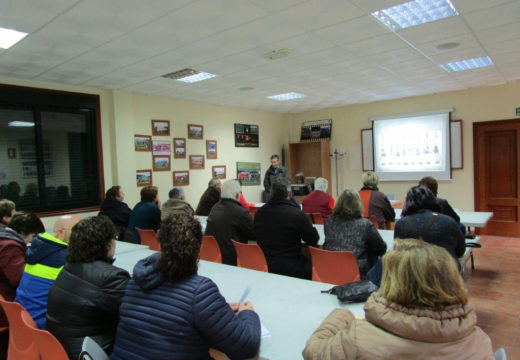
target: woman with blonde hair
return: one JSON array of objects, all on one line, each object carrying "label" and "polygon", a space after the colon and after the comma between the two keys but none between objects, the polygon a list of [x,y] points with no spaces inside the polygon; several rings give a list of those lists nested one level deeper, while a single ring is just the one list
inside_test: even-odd
[{"label": "woman with blonde hair", "polygon": [[439,359],[493,359],[491,339],[476,325],[477,319],[475,311],[468,301],[463,281],[451,256],[445,249],[417,240],[397,240],[395,249],[383,256],[383,276],[380,289],[369,297],[364,307],[365,319],[358,319],[347,309],[336,309],[329,315],[313,334],[307,343],[303,353],[305,359]]}]

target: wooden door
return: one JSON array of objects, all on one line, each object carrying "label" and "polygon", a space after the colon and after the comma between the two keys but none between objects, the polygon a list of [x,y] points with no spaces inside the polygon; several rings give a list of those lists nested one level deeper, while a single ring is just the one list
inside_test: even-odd
[{"label": "wooden door", "polygon": [[519,191],[520,169],[519,165],[520,155],[520,119],[515,120],[493,121],[473,124],[474,148],[475,188],[475,211],[493,211],[493,216],[481,233],[493,235],[512,236],[520,237],[520,225],[519,221],[520,201]]}]

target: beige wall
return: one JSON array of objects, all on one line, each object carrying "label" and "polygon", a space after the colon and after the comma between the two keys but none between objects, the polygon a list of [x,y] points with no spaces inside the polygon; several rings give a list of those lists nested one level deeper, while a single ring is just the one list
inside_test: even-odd
[{"label": "beige wall", "polygon": [[[342,107],[291,115],[291,126],[290,131],[291,141],[298,141],[301,122],[305,121],[329,118],[333,118],[331,146],[332,152],[336,148],[347,153],[346,157],[340,161],[338,174],[340,191],[345,188],[353,188],[357,189],[361,187],[361,148],[360,129],[371,127],[370,118],[451,108],[455,108],[452,119],[463,119],[463,155],[464,169],[452,171],[452,181],[442,181],[439,185],[439,197],[448,198],[453,207],[469,211],[474,210],[473,161],[473,138],[472,123],[475,122],[515,118],[515,108],[520,106],[520,81],[510,84],[423,96]],[[416,183],[412,182],[386,182],[380,184],[380,190],[386,193],[394,193],[397,198],[404,198],[407,190]],[[335,174],[333,160],[332,165],[332,189],[335,196]]]}]

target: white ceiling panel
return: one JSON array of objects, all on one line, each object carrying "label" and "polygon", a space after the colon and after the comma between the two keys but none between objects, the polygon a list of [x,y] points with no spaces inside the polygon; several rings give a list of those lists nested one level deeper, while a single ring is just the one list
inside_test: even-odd
[{"label": "white ceiling panel", "polygon": [[476,32],[475,34],[477,38],[484,46],[498,42],[501,42],[518,38],[520,37],[520,22],[510,24],[506,25],[492,28]]},{"label": "white ceiling panel", "polygon": [[359,56],[363,57],[380,53],[386,53],[390,51],[400,49],[409,48],[409,45],[393,33],[382,35],[363,40],[356,42],[343,45],[341,46]]},{"label": "white ceiling panel", "polygon": [[[464,15],[464,18],[474,31],[478,31],[513,23],[517,23],[520,18],[520,1],[514,1],[502,5],[489,8]],[[487,0],[487,4],[491,0]]]},{"label": "white ceiling panel", "polygon": [[417,26],[411,27],[398,31],[399,35],[403,36],[407,40],[414,44],[420,44],[439,40],[448,39],[453,36],[467,34],[470,30],[465,24],[461,18],[457,16],[448,18]]},{"label": "white ceiling panel", "polygon": [[364,10],[368,13],[371,13],[375,11],[385,9],[402,3],[409,2],[406,0],[353,0],[351,1],[355,4],[360,8]]},{"label": "white ceiling panel", "polygon": [[490,0],[486,1],[464,0],[450,0],[455,7],[459,13],[464,14],[480,10],[486,9],[508,3],[512,2],[514,0]]},{"label": "white ceiling panel", "polygon": [[341,45],[358,41],[381,35],[390,33],[390,31],[376,20],[369,16],[365,16],[357,18],[345,22],[320,29],[315,32],[316,35],[322,38],[333,42],[336,44]]},{"label": "white ceiling panel", "polygon": [[[425,54],[429,56],[435,55],[450,51],[467,49],[472,48],[479,47],[480,45],[473,35],[469,33],[457,36],[452,36],[448,38],[429,42],[415,45],[420,50]],[[447,43],[455,43],[460,44],[456,48],[443,50],[442,48],[438,50],[437,46]]]}]

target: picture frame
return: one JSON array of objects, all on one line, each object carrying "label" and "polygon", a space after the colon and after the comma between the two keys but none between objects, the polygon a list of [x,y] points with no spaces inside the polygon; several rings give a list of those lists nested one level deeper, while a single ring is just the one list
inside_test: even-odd
[{"label": "picture frame", "polygon": [[202,140],[203,138],[203,127],[202,125],[188,124],[188,138],[191,139],[195,139]]},{"label": "picture frame", "polygon": [[189,184],[189,172],[190,171],[187,170],[183,171],[174,171],[172,172],[173,182],[173,186],[188,186]]},{"label": "picture frame", "polygon": [[136,182],[138,187],[152,185],[153,180],[153,176],[152,169],[145,169],[141,170],[136,170]]},{"label": "picture frame", "polygon": [[214,165],[216,166],[212,166],[212,177],[215,178],[222,179],[226,179],[226,166],[224,165]]},{"label": "picture frame", "polygon": [[152,135],[155,136],[170,136],[170,121],[168,120],[151,120],[152,126]]},{"label": "picture frame", "polygon": [[261,163],[251,162],[237,162],[236,164],[237,174],[237,178],[240,182],[242,186],[249,186],[260,185],[261,181]]},{"label": "picture frame", "polygon": [[169,157],[171,154],[171,144],[169,140],[152,140],[152,155],[157,156],[161,155],[164,156],[168,155]]},{"label": "picture frame", "polygon": [[215,140],[206,140],[206,155],[207,159],[217,159],[217,141]]},{"label": "picture frame", "polygon": [[185,159],[186,157],[186,139],[184,138],[175,138],[173,139],[174,147],[174,158],[177,159]]},{"label": "picture frame", "polygon": [[235,143],[235,147],[259,147],[259,125],[244,124],[240,124],[236,123],[234,125]]},{"label": "picture frame", "polygon": [[171,169],[171,160],[170,156],[153,156],[153,171],[170,171]]},{"label": "picture frame", "polygon": [[189,158],[189,168],[192,169],[204,169],[205,167],[205,156],[203,155],[190,155]]},{"label": "picture frame", "polygon": [[134,143],[135,151],[138,152],[148,152],[152,151],[152,140],[151,136],[147,135],[134,134]]},{"label": "picture frame", "polygon": [[8,148],[7,151],[8,155],[8,159],[15,159],[16,157],[16,148]]}]

